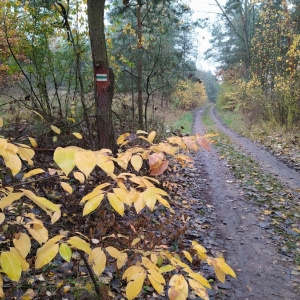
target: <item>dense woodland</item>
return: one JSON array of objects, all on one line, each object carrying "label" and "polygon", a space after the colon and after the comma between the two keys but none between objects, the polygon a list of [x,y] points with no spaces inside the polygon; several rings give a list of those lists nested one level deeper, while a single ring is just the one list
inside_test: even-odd
[{"label": "dense woodland", "polygon": [[[196,22],[188,1],[156,0],[31,0],[25,1],[5,0],[0,3],[0,109],[1,198],[0,203],[1,263],[0,297],[10,299],[63,299],[68,294],[73,299],[130,299],[164,295],[172,299],[187,299],[191,293],[203,299],[209,299],[208,291],[213,281],[225,282],[225,275],[237,276],[221,255],[214,255],[195,240],[183,240],[191,216],[181,211],[175,199],[180,194],[180,186],[171,181],[183,170],[193,166],[193,155],[201,149],[208,151],[216,134],[187,136],[174,126],[167,130],[165,119],[175,111],[189,111],[215,101],[219,108],[241,112],[253,123],[263,120],[287,127],[297,126],[300,118],[299,69],[300,1],[227,1],[225,7],[215,0],[220,9],[220,22],[216,22],[212,29],[212,49],[206,53],[221,64],[217,74],[196,69],[196,28],[209,26],[201,15]],[[203,264],[209,265],[216,275],[213,280],[201,273]]]},{"label": "dense woodland", "polygon": [[300,4],[299,0],[289,1],[271,1],[267,0],[257,1],[227,1],[224,7],[216,0],[216,4],[220,7],[221,15],[221,23],[215,23],[212,29],[213,39],[213,48],[208,51],[207,55],[214,58],[221,63],[222,67],[219,73],[223,82],[221,91],[219,95],[219,106],[229,110],[238,110],[244,113],[250,123],[265,122],[291,129],[299,125],[300,113],[299,77],[300,73],[299,65],[300,51],[299,40]]}]

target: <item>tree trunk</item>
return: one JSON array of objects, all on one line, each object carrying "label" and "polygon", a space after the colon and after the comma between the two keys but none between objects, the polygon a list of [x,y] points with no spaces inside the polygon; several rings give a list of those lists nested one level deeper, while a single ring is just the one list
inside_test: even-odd
[{"label": "tree trunk", "polygon": [[144,126],[143,121],[143,105],[142,84],[142,80],[143,60],[142,37],[142,31],[141,10],[141,4],[139,0],[137,5],[136,12],[138,27],[138,47],[139,51],[138,72],[137,84],[138,92],[138,109],[139,125],[139,129],[142,130]]},{"label": "tree trunk", "polygon": [[103,148],[107,148],[115,151],[116,147],[114,139],[114,131],[112,121],[112,112],[111,108],[114,89],[114,74],[112,70],[108,68],[108,62],[104,26],[104,14],[105,0],[87,0],[88,13],[89,31],[93,61],[94,73],[97,69],[108,70],[108,79],[110,83],[109,88],[97,89],[97,83],[95,77],[95,91],[96,113],[96,122],[98,134],[98,141],[100,149]]}]

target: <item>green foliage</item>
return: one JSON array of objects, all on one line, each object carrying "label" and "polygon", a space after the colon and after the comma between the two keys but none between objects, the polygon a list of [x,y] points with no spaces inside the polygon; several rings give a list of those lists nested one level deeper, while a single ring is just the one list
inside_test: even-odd
[{"label": "green foliage", "polygon": [[207,97],[204,86],[203,84],[197,82],[193,82],[189,80],[182,80],[178,82],[178,83],[175,90],[172,95],[173,101],[176,107],[180,107],[180,108],[188,110],[201,106],[207,102]]},{"label": "green foliage", "polygon": [[192,134],[193,130],[193,121],[194,117],[193,112],[187,112],[174,123],[174,127],[176,131],[177,130],[182,134],[188,135]]}]

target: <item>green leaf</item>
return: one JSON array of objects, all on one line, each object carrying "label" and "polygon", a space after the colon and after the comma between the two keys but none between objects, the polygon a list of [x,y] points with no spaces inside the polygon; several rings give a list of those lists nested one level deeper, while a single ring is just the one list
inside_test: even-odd
[{"label": "green leaf", "polygon": [[63,259],[67,261],[67,262],[71,262],[70,261],[72,255],[72,251],[70,247],[65,243],[62,243],[59,248],[59,253]]}]

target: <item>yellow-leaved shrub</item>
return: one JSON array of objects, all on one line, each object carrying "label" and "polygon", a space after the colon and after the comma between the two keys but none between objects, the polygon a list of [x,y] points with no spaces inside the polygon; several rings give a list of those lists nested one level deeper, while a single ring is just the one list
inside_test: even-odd
[{"label": "yellow-leaved shrub", "polygon": [[179,81],[173,93],[172,94],[172,99],[174,104],[178,107],[183,109],[188,110],[198,107],[206,103],[207,101],[207,97],[205,89],[204,84],[199,82],[194,82],[190,80],[183,80]]},{"label": "yellow-leaved shrub", "polygon": [[[82,207],[82,217],[87,218],[102,207],[104,202],[108,203],[105,208],[116,212],[122,217],[128,212],[140,214],[144,208],[153,211],[156,206],[163,206],[173,214],[175,213],[170,204],[170,195],[160,186],[160,182],[156,177],[164,173],[173,161],[177,161],[183,166],[190,166],[194,160],[182,152],[197,151],[201,148],[209,150],[212,134],[204,136],[179,137],[175,136],[161,143],[155,143],[155,131],[150,132],[138,131],[134,134],[126,133],[118,138],[119,151],[116,157],[107,148],[96,151],[87,150],[79,147],[71,146],[65,148],[59,147],[54,151],[54,160],[59,168],[47,170],[33,169],[24,175],[21,184],[14,187],[1,186],[0,217],[4,232],[13,227],[17,230],[13,239],[2,246],[0,260],[2,272],[13,281],[19,281],[24,271],[29,273],[31,268],[39,269],[52,262],[58,255],[67,262],[71,261],[74,252],[79,252],[93,281],[97,294],[101,295],[95,277],[100,277],[108,264],[115,264],[117,274],[123,274],[121,278],[127,281],[126,293],[127,299],[133,299],[139,295],[145,283],[151,284],[156,292],[161,295],[167,294],[170,299],[187,299],[189,287],[200,297],[209,300],[207,289],[211,285],[192,265],[194,259],[205,261],[214,268],[217,278],[224,283],[226,274],[235,277],[234,271],[227,265],[222,256],[215,258],[208,255],[205,248],[193,240],[191,247],[179,253],[170,253],[165,245],[151,245],[143,232],[136,232],[134,237],[118,234],[102,237],[101,243],[90,238],[85,233],[73,230],[72,225],[66,228],[67,224],[63,219],[69,216],[60,212],[65,205],[64,201],[51,199],[51,201],[38,195],[39,191],[32,187],[36,180],[32,180],[32,176],[47,176],[38,180],[57,180],[57,185],[65,195],[73,193],[72,183],[75,179],[81,184],[87,183],[91,175],[96,176],[100,169],[105,175],[104,180],[96,185],[91,192],[82,195],[78,202]],[[34,150],[25,145],[9,143],[6,138],[1,138],[0,153],[6,165],[15,176],[21,170],[20,163],[22,159],[33,165]],[[132,142],[140,140],[146,141],[146,146],[128,146]],[[55,223],[56,228],[61,229],[56,235],[48,229]],[[0,279],[0,297],[6,297],[3,288],[3,280]],[[121,238],[127,241],[119,248]],[[170,278],[168,291],[166,278]],[[22,187],[29,184],[28,190]],[[37,211],[31,209],[38,206]]]}]

